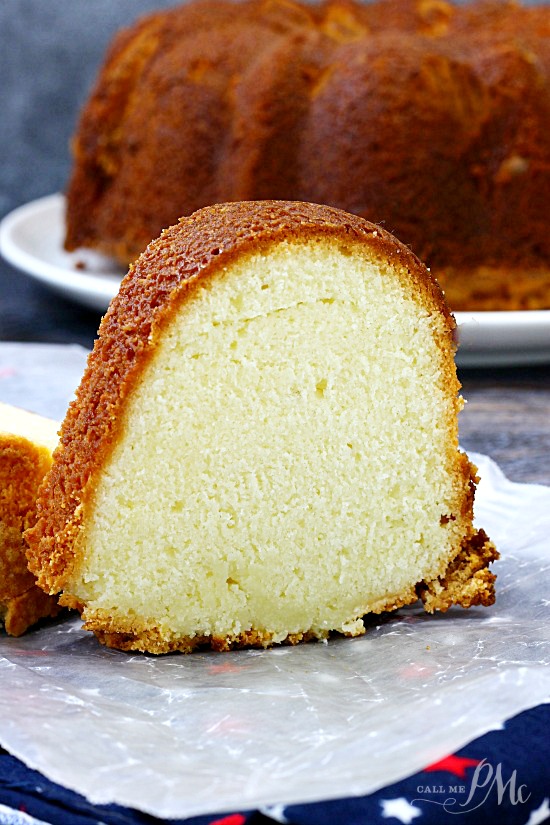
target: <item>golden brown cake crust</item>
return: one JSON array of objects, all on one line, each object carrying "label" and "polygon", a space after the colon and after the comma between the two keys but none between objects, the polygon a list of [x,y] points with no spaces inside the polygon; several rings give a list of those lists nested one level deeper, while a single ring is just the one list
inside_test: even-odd
[{"label": "golden brown cake crust", "polygon": [[[38,523],[27,535],[29,567],[45,590],[52,593],[62,590],[70,570],[74,538],[79,529],[87,497],[93,489],[94,475],[103,464],[116,439],[124,404],[152,355],[161,332],[195,283],[218,272],[236,256],[265,248],[277,241],[327,236],[340,238],[344,244],[366,243],[370,249],[408,273],[409,285],[434,312],[441,312],[446,319],[450,338],[455,328],[455,322],[446,305],[439,287],[416,257],[384,230],[361,219],[328,207],[294,202],[263,202],[221,204],[198,212],[163,233],[130,269],[100,326],[99,338],[90,357],[79,389],[62,426],[55,464],[37,501]],[[456,377],[447,377],[456,384]]]},{"label": "golden brown cake crust", "polygon": [[74,168],[68,191],[66,247],[91,246],[128,263],[165,227],[208,203],[272,198],[326,203],[380,224],[401,239],[441,278],[452,310],[550,308],[550,243],[547,220],[550,191],[550,6],[525,7],[507,0],[482,0],[459,5],[445,0],[381,0],[367,4],[346,0],[328,0],[317,5],[285,0],[245,0],[236,4],[222,0],[198,0],[145,18],[116,37],[85,108],[74,141]]},{"label": "golden brown cake crust", "polygon": [[453,605],[459,605],[466,608],[477,605],[490,606],[495,601],[494,590],[495,574],[489,571],[488,565],[499,558],[499,554],[483,530],[480,530],[467,541],[442,576],[429,582],[423,582],[417,586],[417,591],[427,612],[432,613],[437,610],[445,613]]},{"label": "golden brown cake crust", "polygon": [[41,618],[56,616],[59,611],[58,600],[45,594],[35,583],[34,576],[28,571],[22,532],[34,523],[36,509],[35,505],[38,488],[51,463],[51,456],[48,451],[35,445],[27,439],[15,434],[0,432],[0,619],[9,635],[18,636]]}]

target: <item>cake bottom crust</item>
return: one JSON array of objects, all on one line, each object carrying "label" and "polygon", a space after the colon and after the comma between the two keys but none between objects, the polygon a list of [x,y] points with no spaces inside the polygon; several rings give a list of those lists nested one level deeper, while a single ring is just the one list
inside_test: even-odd
[{"label": "cake bottom crust", "polygon": [[21,635],[30,627],[42,619],[55,617],[61,611],[56,598],[46,593],[34,583],[34,578],[27,568],[24,546],[22,541],[20,528],[7,525],[0,518],[0,624],[4,625],[7,634],[16,637]]},{"label": "cake bottom crust", "polygon": [[[127,619],[125,629],[121,631],[120,620],[102,615],[86,615],[85,606],[66,594],[61,599],[61,603],[80,610],[84,619],[84,628],[93,632],[101,643],[108,647],[126,651],[138,651],[159,654],[178,651],[188,653],[198,650],[226,651],[247,648],[268,648],[276,644],[294,645],[315,639],[326,639],[332,634],[350,637],[364,635],[365,628],[360,616],[352,618],[346,625],[350,629],[336,631],[312,629],[297,633],[290,633],[283,639],[275,638],[273,633],[251,628],[237,635],[220,636],[210,635],[200,635],[166,639],[153,623],[143,623],[136,619],[129,630]],[[494,582],[496,577],[488,568],[489,564],[499,558],[498,552],[483,530],[479,530],[466,540],[458,553],[448,565],[443,574],[431,580],[419,582],[408,591],[376,605],[369,613],[378,614],[391,611],[412,604],[420,598],[427,613],[446,612],[452,605],[467,608],[478,605],[489,606],[495,602]]]},{"label": "cake bottom crust", "polygon": [[20,636],[42,619],[54,618],[60,613],[61,609],[56,600],[33,584],[29,589],[4,601],[0,601],[0,623],[3,623],[6,631],[9,635],[16,637]]}]

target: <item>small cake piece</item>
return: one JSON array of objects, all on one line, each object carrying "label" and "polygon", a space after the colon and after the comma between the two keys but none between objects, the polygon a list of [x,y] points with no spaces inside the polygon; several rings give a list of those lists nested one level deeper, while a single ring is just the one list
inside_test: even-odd
[{"label": "small cake piece", "polygon": [[332,630],[352,636],[364,633],[363,614],[392,610],[423,597],[427,611],[494,602],[493,575],[486,567],[498,555],[486,535],[471,524],[476,472],[458,446],[457,415],[461,405],[454,361],[454,320],[435,281],[410,250],[377,226],[335,209],[303,203],[265,201],[219,205],[199,211],[163,233],[133,265],[105,316],[79,390],[62,426],[61,444],[38,501],[38,524],[27,533],[30,568],[48,593],[62,592],[60,603],[80,609],[87,628],[108,646],[159,653],[208,646],[219,650],[327,637]]},{"label": "small cake piece", "polygon": [[0,619],[9,635],[18,636],[41,618],[55,616],[59,611],[57,599],[45,594],[43,590],[36,586],[34,576],[28,571],[22,532],[34,523],[37,491],[52,462],[52,453],[57,443],[58,422],[0,402]]}]

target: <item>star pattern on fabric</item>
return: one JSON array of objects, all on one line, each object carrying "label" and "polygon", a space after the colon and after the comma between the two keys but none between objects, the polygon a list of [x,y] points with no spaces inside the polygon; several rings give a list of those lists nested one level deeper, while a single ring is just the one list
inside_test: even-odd
[{"label": "star pattern on fabric", "polygon": [[246,822],[246,818],[244,815],[236,813],[224,817],[220,819],[213,820],[209,825],[242,825]]},{"label": "star pattern on fabric", "polygon": [[475,767],[480,764],[481,760],[473,759],[465,757],[460,757],[453,754],[446,757],[439,761],[435,762],[424,768],[425,772],[445,771],[451,773],[460,778],[466,778],[466,771],[468,767]]},{"label": "star pattern on fabric", "polygon": [[23,810],[17,811],[0,803],[0,823],[7,823],[10,825],[47,825],[46,821],[41,819],[39,820],[31,816],[24,811]]},{"label": "star pattern on fabric", "polygon": [[397,819],[405,825],[409,825],[414,819],[422,814],[420,809],[412,805],[403,797],[392,799],[383,799],[379,801],[382,807],[382,816],[385,818],[393,818]]},{"label": "star pattern on fabric", "polygon": [[550,817],[550,813],[549,798],[545,797],[540,807],[532,811],[526,825],[541,825],[546,822]]},{"label": "star pattern on fabric", "polygon": [[285,815],[285,806],[281,804],[267,806],[260,808],[260,813],[275,820],[276,822],[281,823],[289,823]]}]

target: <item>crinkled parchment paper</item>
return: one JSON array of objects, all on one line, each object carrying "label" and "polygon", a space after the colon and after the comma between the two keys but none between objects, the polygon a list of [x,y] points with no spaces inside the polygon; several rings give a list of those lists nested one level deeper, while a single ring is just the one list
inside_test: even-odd
[{"label": "crinkled parchment paper", "polygon": [[[416,607],[373,619],[366,636],[271,650],[163,656],[133,655],[102,648],[92,635],[82,631],[77,618],[62,620],[15,640],[0,634],[0,742],[30,766],[97,803],[115,802],[142,809],[160,817],[184,817],[202,813],[365,794],[423,768],[522,710],[546,700],[550,693],[550,601],[547,582],[550,565],[550,488],[510,483],[487,457],[473,455],[482,475],[476,506],[477,519],[497,543],[503,558],[496,564],[498,597],[494,608],[455,609],[432,618]],[[63,360],[57,352],[51,366],[60,374]],[[67,378],[68,395],[75,385]]]}]

